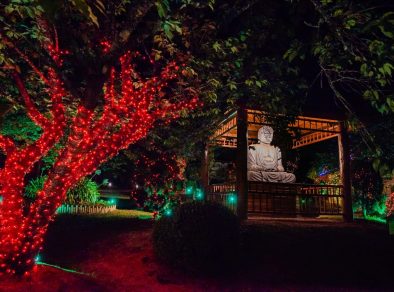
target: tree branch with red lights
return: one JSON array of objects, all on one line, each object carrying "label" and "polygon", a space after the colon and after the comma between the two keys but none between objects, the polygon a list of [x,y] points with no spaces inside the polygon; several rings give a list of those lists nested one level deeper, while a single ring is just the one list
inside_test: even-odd
[{"label": "tree branch with red lights", "polygon": [[183,189],[184,173],[186,165],[186,160],[180,157],[172,150],[159,147],[153,143],[149,143],[142,153],[139,154],[136,159],[131,181],[133,182],[131,196],[138,208],[154,212],[154,217],[159,213],[163,213],[164,209],[169,205],[177,205],[184,197],[176,195],[178,190]]},{"label": "tree branch with red lights", "polygon": [[[5,166],[0,170],[0,195],[2,199],[0,206],[0,271],[4,273],[24,275],[30,273],[35,264],[34,259],[42,248],[44,238],[48,225],[54,218],[55,213],[66,197],[67,190],[97,169],[102,163],[115,156],[118,152],[146,136],[158,122],[169,122],[179,117],[182,112],[192,110],[198,106],[198,99],[190,94],[175,94],[174,87],[181,71],[180,67],[174,62],[170,62],[148,77],[141,77],[136,68],[139,59],[146,59],[138,53],[127,52],[120,57],[118,64],[111,67],[108,79],[103,86],[102,95],[105,105],[93,108],[86,106],[82,100],[79,104],[76,112],[72,117],[65,113],[68,105],[64,100],[72,94],[67,91],[58,72],[63,63],[62,56],[68,52],[60,51],[57,39],[55,45],[43,44],[52,61],[52,65],[42,71],[25,55],[13,46],[13,48],[19,55],[33,70],[43,83],[50,98],[50,109],[42,114],[33,101],[20,76],[16,71],[12,73],[17,88],[24,101],[26,110],[31,120],[42,128],[42,135],[38,140],[28,145],[18,146],[8,137],[0,136],[0,149],[6,156]],[[46,155],[61,139],[65,141],[42,189],[33,203],[26,207],[23,198],[26,177],[36,163]],[[149,65],[158,68],[157,64],[147,58]],[[72,96],[66,100],[79,100]]]}]

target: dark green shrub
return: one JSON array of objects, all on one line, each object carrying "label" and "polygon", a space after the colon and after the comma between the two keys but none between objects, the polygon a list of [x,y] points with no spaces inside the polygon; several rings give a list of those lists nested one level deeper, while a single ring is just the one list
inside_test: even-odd
[{"label": "dark green shrub", "polygon": [[[97,204],[108,205],[108,203],[98,199],[100,198],[99,185],[91,179],[85,178],[75,186],[69,190],[68,190],[66,199],[64,204],[77,205],[93,205]],[[48,177],[44,175],[31,180],[30,180],[25,189],[24,196],[27,202],[31,202],[35,200],[37,193],[42,189],[47,178]]]},{"label": "dark green shrub", "polygon": [[[383,207],[378,207],[382,205],[385,199],[382,193],[383,189],[383,182],[381,177],[379,173],[375,171],[371,162],[367,161],[352,161],[352,176],[353,198],[353,206],[356,212],[361,211],[364,216],[371,215],[379,215],[379,210]],[[383,209],[380,213],[384,213]]]},{"label": "dark green shrub", "polygon": [[219,204],[206,202],[196,202],[186,203],[177,208],[171,216],[163,216],[156,223],[153,233],[153,243],[156,256],[164,262],[190,271],[209,272],[228,271],[229,267],[234,267],[238,256],[239,242],[239,222],[237,217],[227,208]]}]

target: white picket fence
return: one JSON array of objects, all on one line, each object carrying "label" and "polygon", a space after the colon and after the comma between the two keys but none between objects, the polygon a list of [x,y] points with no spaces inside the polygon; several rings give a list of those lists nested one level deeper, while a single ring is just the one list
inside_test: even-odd
[{"label": "white picket fence", "polygon": [[101,205],[94,206],[76,205],[70,205],[64,204],[59,207],[56,212],[58,214],[102,214],[110,212],[116,210],[116,205],[105,206]]}]

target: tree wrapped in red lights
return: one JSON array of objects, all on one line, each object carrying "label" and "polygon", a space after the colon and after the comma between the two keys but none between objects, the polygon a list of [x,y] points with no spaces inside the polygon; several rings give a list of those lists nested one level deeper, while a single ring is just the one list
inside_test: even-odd
[{"label": "tree wrapped in red lights", "polygon": [[[147,135],[157,121],[170,121],[177,118],[182,111],[194,109],[198,104],[197,97],[178,96],[171,94],[170,83],[177,79],[180,69],[174,62],[170,62],[157,74],[148,78],[141,78],[132,62],[140,55],[128,52],[119,59],[120,69],[112,68],[103,89],[103,93],[105,104],[100,108],[92,109],[80,103],[74,116],[68,119],[65,108],[64,98],[69,95],[54,67],[44,71],[39,70],[25,55],[14,48],[33,69],[45,85],[48,94],[51,98],[51,110],[42,115],[35,105],[18,73],[13,73],[16,85],[24,100],[27,112],[32,121],[42,128],[42,136],[30,145],[19,147],[8,137],[0,136],[0,149],[6,156],[5,166],[0,170],[0,195],[3,199],[0,205],[0,272],[11,274],[28,274],[35,264],[34,259],[42,247],[47,228],[57,209],[65,199],[67,190],[89,174],[96,170],[98,166],[129,146]],[[35,163],[45,156],[63,137],[66,141],[51,170],[42,190],[38,192],[37,198],[28,208],[24,208],[23,197],[25,176],[31,171]],[[55,65],[62,66],[62,53],[57,45],[45,46]]]}]

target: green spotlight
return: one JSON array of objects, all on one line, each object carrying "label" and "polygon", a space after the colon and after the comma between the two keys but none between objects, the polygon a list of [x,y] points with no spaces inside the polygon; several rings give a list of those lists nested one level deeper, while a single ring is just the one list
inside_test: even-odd
[{"label": "green spotlight", "polygon": [[232,204],[236,204],[237,200],[237,195],[233,193],[230,193],[228,196],[228,203]]},{"label": "green spotlight", "polygon": [[202,190],[201,189],[197,189],[196,191],[195,198],[198,200],[202,200],[204,198],[204,194]]},{"label": "green spotlight", "polygon": [[188,186],[186,189],[186,195],[190,195],[193,194],[193,187],[192,186]]}]

